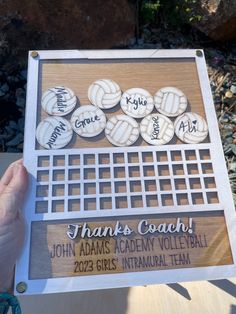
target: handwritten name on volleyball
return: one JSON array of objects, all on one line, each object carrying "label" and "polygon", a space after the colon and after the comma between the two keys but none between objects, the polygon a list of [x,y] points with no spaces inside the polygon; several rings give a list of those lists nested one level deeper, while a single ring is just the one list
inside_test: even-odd
[{"label": "handwritten name on volleyball", "polygon": [[51,135],[48,142],[46,144],[50,147],[48,148],[52,148],[54,144],[58,137],[60,137],[63,133],[64,132],[66,131],[66,124],[65,124],[61,121],[60,121],[58,126],[56,126],[51,134]]}]

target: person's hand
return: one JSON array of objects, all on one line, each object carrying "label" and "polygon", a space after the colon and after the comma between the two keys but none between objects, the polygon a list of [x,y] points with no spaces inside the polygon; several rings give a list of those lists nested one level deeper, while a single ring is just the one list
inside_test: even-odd
[{"label": "person's hand", "polygon": [[16,260],[20,253],[22,248],[24,237],[24,221],[20,212],[22,208],[28,184],[28,174],[22,163],[22,160],[18,160],[10,165],[3,176],[0,181],[0,292],[3,292],[11,290],[13,282],[14,272],[14,267]]}]

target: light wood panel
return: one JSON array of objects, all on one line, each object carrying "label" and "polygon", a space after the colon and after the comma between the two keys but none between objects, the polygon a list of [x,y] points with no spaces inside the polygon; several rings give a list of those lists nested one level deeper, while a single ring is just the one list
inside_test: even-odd
[{"label": "light wood panel", "polygon": [[[135,61],[126,59],[113,61],[109,60],[104,60],[100,61],[94,60],[66,61],[40,61],[39,81],[38,110],[37,124],[48,115],[42,109],[40,105],[42,94],[45,90],[51,87],[59,85],[63,85],[72,89],[80,100],[77,106],[89,104],[87,93],[89,86],[96,80],[105,78],[113,80],[117,82],[123,91],[135,87],[140,87],[146,89],[153,95],[161,88],[167,86],[173,86],[182,90],[187,97],[189,102],[187,111],[193,111],[205,117],[205,113],[203,103],[199,82],[195,60],[189,59],[175,59],[141,60]],[[111,145],[106,138],[103,131],[101,134],[93,138],[82,138],[74,133],[72,141],[64,148],[111,147]],[[119,104],[115,107],[105,111],[107,118],[119,113],[123,113]],[[132,146],[147,145],[140,136],[138,141]],[[181,143],[175,135],[170,144]],[[65,117],[70,120],[71,113]],[[209,141],[208,137],[205,142]]]}]

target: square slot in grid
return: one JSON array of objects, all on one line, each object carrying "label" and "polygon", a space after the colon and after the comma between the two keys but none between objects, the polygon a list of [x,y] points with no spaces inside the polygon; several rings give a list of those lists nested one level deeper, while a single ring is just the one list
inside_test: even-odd
[{"label": "square slot in grid", "polygon": [[156,180],[145,180],[145,192],[156,191],[157,191],[157,189]]},{"label": "square slot in grid", "polygon": [[188,160],[196,160],[197,159],[196,155],[196,151],[194,150],[186,150],[185,153],[185,159]]},{"label": "square slot in grid", "polygon": [[68,179],[71,180],[80,180],[80,169],[70,169],[68,175]]},{"label": "square slot in grid", "polygon": [[63,166],[64,168],[65,164],[65,156],[61,155],[59,156],[54,156],[53,159],[53,165],[54,167]]},{"label": "square slot in grid", "polygon": [[134,208],[143,208],[143,200],[141,195],[134,195],[136,196],[131,196],[131,207]]},{"label": "square slot in grid", "polygon": [[99,193],[102,194],[111,194],[111,183],[109,182],[100,182],[99,185]]},{"label": "square slot in grid", "polygon": [[80,165],[80,155],[70,155],[69,158],[69,165],[71,166]]},{"label": "square slot in grid", "polygon": [[199,178],[189,178],[189,181],[190,189],[201,189],[202,187],[201,188],[201,183]]},{"label": "square slot in grid", "polygon": [[113,156],[113,163],[116,164],[123,164],[125,163],[124,154],[125,153],[114,153]]},{"label": "square slot in grid", "polygon": [[203,160],[207,160],[211,159],[210,153],[209,149],[201,149],[203,150],[199,150],[200,159]]},{"label": "square slot in grid", "polygon": [[140,192],[142,191],[141,182],[141,181],[136,180],[134,181],[130,181],[130,192]]},{"label": "square slot in grid", "polygon": [[143,172],[144,176],[149,177],[151,177],[155,176],[154,166],[143,166]]},{"label": "square slot in grid", "polygon": [[87,211],[91,210],[95,210],[97,209],[96,204],[96,198],[87,198],[89,199],[84,199],[84,210]]},{"label": "square slot in grid", "polygon": [[37,174],[37,182],[45,182],[49,181],[49,171],[47,170],[41,170],[43,171],[38,171]]},{"label": "square slot in grid", "polygon": [[204,204],[203,194],[201,193],[192,193],[191,195],[192,199],[192,203],[195,205],[202,204]]},{"label": "square slot in grid", "polygon": [[157,195],[146,195],[146,201],[147,207],[157,207],[158,205],[158,200]]},{"label": "square slot in grid", "polygon": [[143,152],[142,155],[142,162],[147,163],[145,162],[149,162],[152,163],[153,161],[153,153],[151,152]]},{"label": "square slot in grid", "polygon": [[52,210],[53,214],[55,212],[64,212],[64,200],[53,200],[52,203]]},{"label": "square slot in grid", "polygon": [[117,178],[125,178],[126,174],[125,172],[125,168],[123,167],[115,167],[114,170],[114,177]]},{"label": "square slot in grid", "polygon": [[205,177],[204,180],[204,184],[206,189],[216,188],[216,185],[214,177]]},{"label": "square slot in grid", "polygon": [[106,153],[102,154],[99,154],[98,160],[100,165],[106,164],[110,164],[110,155]]},{"label": "square slot in grid", "polygon": [[140,170],[139,166],[130,166],[129,169],[129,177],[133,178],[134,177],[140,177]]},{"label": "square slot in grid", "polygon": [[80,211],[80,199],[70,199],[68,202],[68,211]]},{"label": "square slot in grid", "polygon": [[173,195],[171,194],[162,194],[161,197],[162,206],[173,206],[174,202],[173,201]]},{"label": "square slot in grid", "polygon": [[115,193],[123,193],[127,191],[126,184],[126,182],[124,181],[118,181],[120,182],[115,182]]},{"label": "square slot in grid", "polygon": [[96,183],[84,183],[84,194],[87,195],[91,194],[95,195],[96,193]]},{"label": "square slot in grid", "polygon": [[167,152],[163,151],[158,151],[160,152],[156,152],[156,156],[157,162],[164,162],[168,161],[168,159]]},{"label": "square slot in grid", "polygon": [[126,208],[128,207],[127,197],[125,196],[118,196],[120,197],[116,197],[115,200],[115,205],[117,209]]},{"label": "square slot in grid", "polygon": [[182,155],[181,151],[171,151],[171,160],[174,161],[182,161]]},{"label": "square slot in grid", "polygon": [[96,175],[95,168],[86,168],[88,169],[84,169],[84,179],[88,180],[95,179],[96,179]]},{"label": "square slot in grid", "polygon": [[218,193],[216,192],[208,192],[206,193],[207,199],[208,204],[212,204],[219,203]]},{"label": "square slot in grid", "polygon": [[186,190],[187,186],[186,188],[186,183],[185,179],[179,178],[181,179],[174,179],[175,189],[178,190]]},{"label": "square slot in grid", "polygon": [[177,201],[177,205],[188,205],[189,203],[188,198],[188,194],[186,193],[179,193],[181,194],[176,194]]},{"label": "square slot in grid", "polygon": [[184,174],[184,169],[182,164],[175,164],[177,165],[172,165],[173,175],[175,176],[184,175],[185,173]]},{"label": "square slot in grid", "polygon": [[128,163],[139,163],[139,156],[138,152],[132,152],[128,153]]},{"label": "square slot in grid", "polygon": [[169,166],[167,165],[158,165],[158,175],[161,176],[168,176],[170,175]]},{"label": "square slot in grid", "polygon": [[48,197],[48,185],[38,185],[36,189],[36,197]]},{"label": "square slot in grid", "polygon": [[111,175],[110,170],[110,168],[106,167],[108,168],[99,168],[99,178],[102,179],[110,179]]},{"label": "square slot in grid", "polygon": [[172,180],[166,179],[160,179],[159,182],[160,186],[160,190],[163,191],[168,191],[172,190],[171,181]]},{"label": "square slot in grid", "polygon": [[112,198],[110,197],[101,197],[100,200],[100,208],[101,210],[108,209],[112,209]]},{"label": "square slot in grid", "polygon": [[64,181],[65,179],[65,171],[63,170],[54,170],[53,173],[53,181]]},{"label": "square slot in grid", "polygon": [[50,160],[49,156],[39,156],[38,159],[38,167],[49,167],[50,165]]},{"label": "square slot in grid", "polygon": [[199,174],[198,165],[199,164],[187,164],[187,171],[189,175],[198,174]]},{"label": "square slot in grid", "polygon": [[64,196],[65,190],[64,184],[56,184],[58,185],[53,185],[52,188],[52,196]]},{"label": "square slot in grid", "polygon": [[93,154],[86,154],[83,156],[84,164],[85,165],[94,165],[95,163],[95,155]]},{"label": "square slot in grid", "polygon": [[47,213],[48,211],[48,201],[37,201],[35,205],[35,212],[36,214],[40,214]]},{"label": "square slot in grid", "polygon": [[202,163],[201,165],[202,169],[202,173],[205,174],[212,174],[213,172],[213,170],[212,163]]},{"label": "square slot in grid", "polygon": [[81,184],[77,183],[75,184],[69,184],[68,187],[68,195],[72,196],[76,196],[80,195],[80,190],[81,192],[80,185]]}]

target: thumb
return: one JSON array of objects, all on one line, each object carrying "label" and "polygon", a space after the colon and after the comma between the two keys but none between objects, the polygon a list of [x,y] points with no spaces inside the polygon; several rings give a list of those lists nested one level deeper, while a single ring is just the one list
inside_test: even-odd
[{"label": "thumb", "polygon": [[3,217],[7,218],[8,217],[15,218],[18,213],[18,211],[22,208],[26,191],[28,186],[28,174],[25,168],[22,164],[18,163],[16,163],[13,168],[12,176],[9,182],[5,188],[2,192],[0,196],[0,218]]}]

